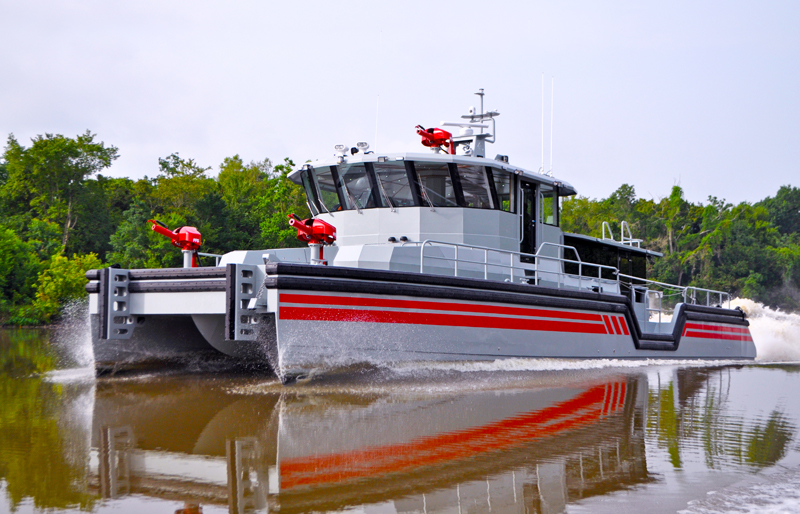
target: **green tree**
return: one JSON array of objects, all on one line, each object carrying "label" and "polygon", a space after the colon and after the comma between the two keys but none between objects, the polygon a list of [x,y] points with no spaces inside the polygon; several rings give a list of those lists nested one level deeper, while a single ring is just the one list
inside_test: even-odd
[{"label": "green tree", "polygon": [[780,188],[774,198],[769,197],[760,202],[768,211],[770,219],[774,226],[784,234],[800,234],[800,188],[792,187],[787,185]]},{"label": "green tree", "polygon": [[[174,247],[169,239],[154,232],[147,220],[151,218],[151,214],[144,203],[136,200],[129,210],[125,212],[123,220],[115,234],[111,236],[111,251],[108,258],[109,262],[131,269],[142,268],[182,267],[182,255],[178,248]],[[186,225],[186,220],[177,213],[159,216],[159,220],[172,229]]]},{"label": "green tree", "polygon": [[196,202],[208,193],[217,187],[216,182],[205,174],[210,169],[199,166],[193,159],[183,159],[176,152],[167,157],[159,160],[160,173],[153,182],[152,197],[158,202],[155,211],[159,213],[177,213],[184,217],[190,216],[194,211]]},{"label": "green tree", "polygon": [[79,221],[74,207],[87,178],[110,165],[118,156],[117,148],[94,141],[95,135],[88,131],[71,139],[59,134],[47,134],[33,138],[31,147],[25,149],[11,134],[4,155],[8,177],[3,189],[4,196],[13,203],[27,202],[38,218],[58,223],[62,228],[62,246],[67,246],[71,232]]},{"label": "green tree", "polygon": [[296,238],[296,230],[289,226],[287,216],[291,213],[295,213],[302,218],[310,217],[303,189],[289,180],[288,175],[294,169],[294,164],[290,159],[286,158],[283,163],[275,166],[275,173],[270,182],[270,186],[258,200],[256,211],[259,215],[262,241],[263,248],[301,247],[305,245]]},{"label": "green tree", "polygon": [[39,275],[36,287],[36,297],[31,306],[32,310],[41,322],[48,323],[53,317],[59,313],[62,305],[71,300],[79,299],[86,296],[85,286],[87,282],[85,274],[88,270],[100,268],[103,264],[94,253],[86,255],[73,255],[71,260],[61,254],[53,258],[48,268]]},{"label": "green tree", "polygon": [[7,228],[0,227],[0,246],[3,250],[0,254],[0,318],[7,318],[10,314],[13,307],[31,301],[34,293],[33,285],[42,266],[31,245],[21,240],[15,232]]}]

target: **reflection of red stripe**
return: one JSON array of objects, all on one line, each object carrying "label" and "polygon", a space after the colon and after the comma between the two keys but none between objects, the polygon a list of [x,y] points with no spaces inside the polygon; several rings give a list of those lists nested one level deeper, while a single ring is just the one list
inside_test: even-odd
[{"label": "reflection of red stripe", "polygon": [[618,334],[622,334],[622,332],[619,326],[619,324],[616,316],[612,316],[611,319],[613,323],[615,329],[615,333]]},{"label": "reflection of red stripe", "polygon": [[518,316],[531,316],[592,321],[600,322],[600,315],[596,314],[554,310],[477,304],[464,304],[460,303],[373,298],[280,293],[280,303],[286,303],[335,306],[389,307],[396,308],[433,310],[511,315]]},{"label": "reflection of red stripe", "polygon": [[620,403],[610,408],[608,413],[619,408],[624,402],[625,383],[617,383],[617,389],[612,385],[596,386],[569,400],[535,412],[526,413],[483,426],[429,437],[423,437],[407,443],[371,448],[340,454],[281,460],[281,489],[287,489],[299,486],[339,481],[401,471],[471,457],[477,454],[512,447],[533,439],[554,435],[562,431],[596,421],[606,411],[604,403],[610,398],[613,391],[621,391]]},{"label": "reflection of red stripe", "polygon": [[736,327],[732,326],[722,326],[712,325],[693,323],[686,323],[686,329],[705,330],[720,332],[727,332],[743,334],[750,334],[749,328]]},{"label": "reflection of red stripe", "polygon": [[567,321],[495,317],[469,315],[365,310],[320,308],[280,307],[280,319],[287,320],[358,322],[392,323],[462,327],[508,329],[601,334],[605,333],[603,325],[596,323],[586,323]]},{"label": "reflection of red stripe", "polygon": [[630,335],[627,326],[627,324],[624,317],[620,316],[619,321],[623,331],[625,335]]},{"label": "reflection of red stripe", "polygon": [[752,337],[748,334],[727,334],[721,333],[701,332],[689,330],[686,330],[684,336],[689,337],[693,337],[711,339],[733,340],[738,341],[752,341]]},{"label": "reflection of red stripe", "polygon": [[614,330],[609,319],[609,316],[603,315],[603,319],[605,323],[607,329],[607,333],[611,334],[615,334]]}]

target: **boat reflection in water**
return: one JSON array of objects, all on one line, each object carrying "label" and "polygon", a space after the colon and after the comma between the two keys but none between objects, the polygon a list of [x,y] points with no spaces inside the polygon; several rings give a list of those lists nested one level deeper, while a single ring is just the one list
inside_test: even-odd
[{"label": "boat reflection in water", "polygon": [[199,382],[185,381],[181,384],[100,382],[96,388],[89,483],[102,498],[113,498],[133,493],[186,502],[188,510],[194,505],[226,505],[232,513],[263,511],[300,512],[334,510],[368,504],[384,512],[562,512],[569,502],[650,482],[645,459],[645,421],[648,393],[645,375],[615,375],[576,382],[554,377],[552,383],[522,390],[427,393],[344,392],[330,391],[304,393],[301,387],[279,393],[240,394]]}]

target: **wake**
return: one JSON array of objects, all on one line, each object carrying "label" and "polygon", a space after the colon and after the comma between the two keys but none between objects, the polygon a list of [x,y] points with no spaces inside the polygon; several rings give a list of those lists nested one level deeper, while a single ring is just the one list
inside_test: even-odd
[{"label": "wake", "polygon": [[764,362],[775,362],[800,361],[800,315],[770,309],[762,304],[746,298],[738,298],[731,301],[731,307],[740,307],[747,315],[751,332],[757,351],[757,361]]}]

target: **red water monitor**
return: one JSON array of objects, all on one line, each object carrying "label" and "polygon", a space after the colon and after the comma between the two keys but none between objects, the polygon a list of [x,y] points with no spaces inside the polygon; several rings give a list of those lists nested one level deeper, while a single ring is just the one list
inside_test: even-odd
[{"label": "red water monitor", "polygon": [[202,242],[202,238],[201,234],[195,227],[185,226],[179,228],[172,231],[167,228],[164,224],[156,220],[148,220],[148,223],[152,223],[152,230],[170,239],[173,245],[183,250],[192,252],[192,267],[199,267],[197,252],[201,246]]}]

